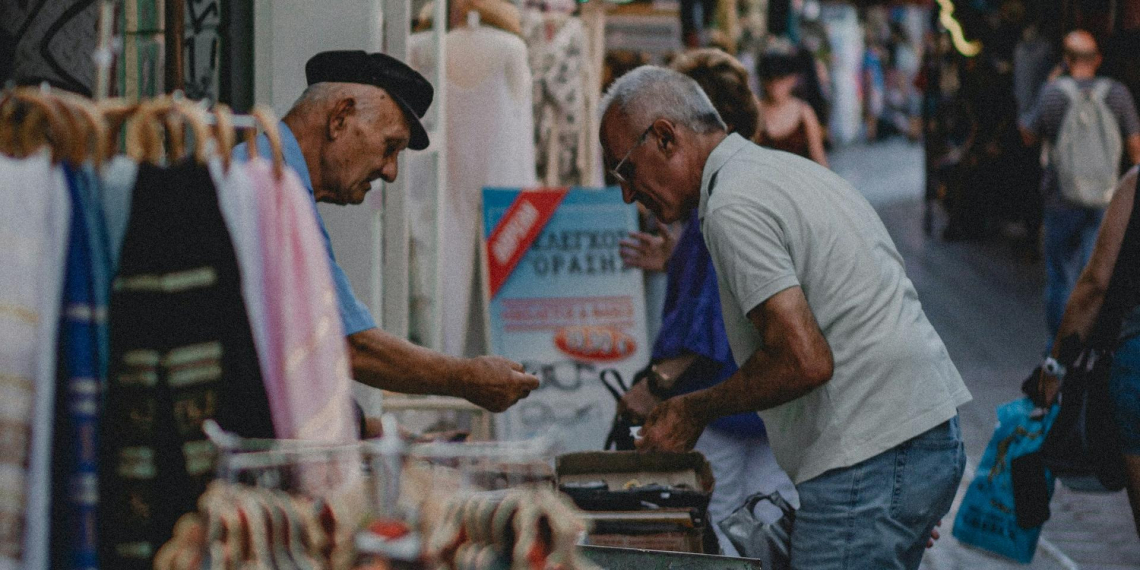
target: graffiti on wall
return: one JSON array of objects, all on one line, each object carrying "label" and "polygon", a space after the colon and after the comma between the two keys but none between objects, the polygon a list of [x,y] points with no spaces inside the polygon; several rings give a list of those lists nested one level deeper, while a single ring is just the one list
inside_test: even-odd
[{"label": "graffiti on wall", "polygon": [[221,0],[185,0],[185,30],[183,44],[183,89],[188,98],[218,101],[220,76],[219,72],[221,41],[220,31],[222,7]]},{"label": "graffiti on wall", "polygon": [[60,88],[85,94],[91,94],[94,78],[92,55],[96,41],[97,3],[92,0],[82,0],[75,2],[54,2],[47,0],[0,0],[0,36],[6,45],[0,47],[0,54],[6,52],[11,61],[0,63],[0,67],[11,73],[11,79],[21,83],[33,83],[46,81]]}]

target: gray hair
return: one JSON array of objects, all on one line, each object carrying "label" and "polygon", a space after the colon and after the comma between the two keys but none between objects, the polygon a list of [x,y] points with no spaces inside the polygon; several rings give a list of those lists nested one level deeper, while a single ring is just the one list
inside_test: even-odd
[{"label": "gray hair", "polygon": [[616,80],[607,91],[600,104],[602,117],[614,106],[635,124],[648,126],[654,121],[662,118],[701,134],[717,131],[727,131],[727,127],[707,95],[695,80],[676,71],[646,64],[631,71]]},{"label": "gray hair", "polygon": [[[306,88],[294,104],[289,113],[297,112],[302,113],[312,110],[324,111],[339,101],[351,97],[355,99],[355,106],[357,112],[373,121],[379,118],[379,101],[388,96],[386,92],[379,88],[368,85],[352,83],[328,82],[321,82],[310,85]],[[380,89],[380,97],[376,97],[376,89]]]}]

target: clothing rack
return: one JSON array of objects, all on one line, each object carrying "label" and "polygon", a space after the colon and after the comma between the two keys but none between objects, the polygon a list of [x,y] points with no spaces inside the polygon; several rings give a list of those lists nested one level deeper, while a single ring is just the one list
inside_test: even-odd
[{"label": "clothing rack", "polygon": [[[186,144],[185,129],[194,132],[197,158],[201,161],[220,151],[227,165],[233,142],[233,136],[213,132],[222,120],[230,130],[247,132],[247,141],[253,141],[258,131],[264,131],[269,139],[275,170],[280,173],[284,167],[277,119],[267,107],[256,106],[250,114],[235,115],[222,103],[211,110],[204,101],[195,102],[185,98],[180,91],[134,103],[119,99],[91,100],[65,91],[55,90],[44,82],[38,87],[10,87],[0,91],[0,112],[5,120],[19,120],[19,125],[8,125],[9,131],[19,129],[22,136],[35,131],[36,124],[24,125],[31,116],[43,119],[42,133],[52,135],[43,139],[41,144],[51,147],[56,161],[67,159],[78,164],[90,159],[98,165],[114,154],[121,140],[125,141],[126,151],[137,159],[155,162],[163,155],[163,128],[171,152],[180,156]],[[21,105],[36,112],[32,115],[11,114],[12,105]],[[125,130],[126,139],[119,139],[119,133]],[[250,148],[250,156],[256,155],[256,148]]]}]

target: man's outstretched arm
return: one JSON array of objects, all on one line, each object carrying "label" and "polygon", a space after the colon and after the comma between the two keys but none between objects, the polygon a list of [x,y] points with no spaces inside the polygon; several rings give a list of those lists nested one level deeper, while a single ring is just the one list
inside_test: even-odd
[{"label": "man's outstretched arm", "polygon": [[370,328],[348,336],[353,374],[356,380],[370,386],[399,393],[441,395],[463,398],[492,412],[503,412],[540,385],[537,378],[524,372],[521,365],[501,357],[487,356],[468,359],[453,357],[419,346],[377,328]]}]

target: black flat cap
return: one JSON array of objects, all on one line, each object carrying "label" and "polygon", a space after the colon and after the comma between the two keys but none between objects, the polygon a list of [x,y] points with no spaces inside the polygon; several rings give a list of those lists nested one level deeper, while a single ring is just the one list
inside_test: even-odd
[{"label": "black flat cap", "polygon": [[428,135],[420,120],[431,105],[434,91],[430,83],[420,74],[399,60],[381,53],[369,54],[361,50],[327,51],[316,54],[306,63],[306,77],[308,85],[323,82],[356,83],[376,86],[385,90],[401,108],[407,118],[411,132],[409,149],[422,150],[429,145]]}]

